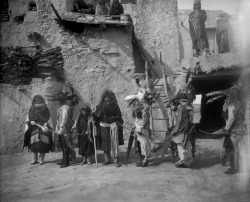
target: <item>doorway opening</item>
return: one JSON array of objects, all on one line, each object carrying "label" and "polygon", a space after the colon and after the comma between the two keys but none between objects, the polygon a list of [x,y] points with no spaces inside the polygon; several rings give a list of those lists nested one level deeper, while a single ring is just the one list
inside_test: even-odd
[{"label": "doorway opening", "polygon": [[208,99],[205,95],[210,92],[214,91],[218,91],[227,89],[233,86],[234,83],[236,83],[240,76],[242,69],[233,69],[231,70],[223,70],[215,72],[208,74],[198,74],[192,75],[192,83],[194,86],[196,95],[200,94],[201,96],[200,117],[201,115],[200,123],[198,124],[199,128],[205,131],[209,132],[213,132],[225,126],[225,120],[223,116],[223,107],[225,98],[220,99],[210,104],[207,104]]}]

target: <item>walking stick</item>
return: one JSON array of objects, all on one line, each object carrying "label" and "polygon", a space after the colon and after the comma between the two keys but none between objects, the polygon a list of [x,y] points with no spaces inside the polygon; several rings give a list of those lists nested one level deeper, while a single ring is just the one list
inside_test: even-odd
[{"label": "walking stick", "polygon": [[95,126],[93,121],[92,120],[93,132],[93,139],[94,143],[95,157],[96,167],[98,167],[97,154],[96,144],[96,140],[95,137],[97,133],[96,130],[96,126]]}]

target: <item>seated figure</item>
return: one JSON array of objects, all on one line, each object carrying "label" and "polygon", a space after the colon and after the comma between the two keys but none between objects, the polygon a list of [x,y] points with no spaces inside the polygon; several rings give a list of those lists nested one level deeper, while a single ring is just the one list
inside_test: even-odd
[{"label": "seated figure", "polygon": [[119,1],[120,0],[113,0],[113,2],[110,9],[109,14],[112,15],[119,15],[124,14],[124,9],[122,5]]},{"label": "seated figure", "polygon": [[87,5],[84,0],[74,0],[74,11],[76,12],[88,14],[95,14],[95,12],[93,8],[93,5],[88,3]]},{"label": "seated figure", "polygon": [[109,9],[106,5],[105,0],[99,0],[98,3],[98,5],[97,5],[95,14],[98,15],[108,15],[109,13]]}]

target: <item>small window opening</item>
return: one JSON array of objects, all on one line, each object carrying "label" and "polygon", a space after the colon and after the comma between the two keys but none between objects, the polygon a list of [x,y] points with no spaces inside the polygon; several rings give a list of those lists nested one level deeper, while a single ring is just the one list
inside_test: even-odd
[{"label": "small window opening", "polygon": [[37,11],[36,1],[35,3],[35,1],[31,1],[30,3],[29,1],[29,11]]},{"label": "small window opening", "polygon": [[1,0],[0,3],[0,22],[9,21],[9,5],[8,0]]},{"label": "small window opening", "polygon": [[21,15],[19,15],[14,17],[13,20],[15,22],[18,24],[22,24],[24,20],[25,14]]}]

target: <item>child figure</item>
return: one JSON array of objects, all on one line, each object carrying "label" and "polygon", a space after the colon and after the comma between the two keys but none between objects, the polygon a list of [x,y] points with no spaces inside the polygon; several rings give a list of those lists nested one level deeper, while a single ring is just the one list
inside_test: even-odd
[{"label": "child figure", "polygon": [[78,137],[78,141],[79,153],[82,157],[81,165],[87,164],[89,165],[93,164],[91,162],[91,156],[94,155],[95,150],[94,152],[93,133],[93,126],[92,121],[91,110],[89,106],[84,105],[80,110],[79,114],[72,128],[72,130],[75,130]]}]

